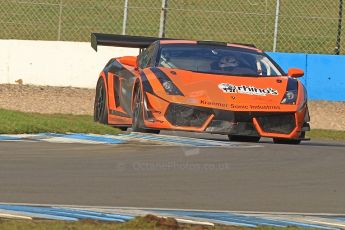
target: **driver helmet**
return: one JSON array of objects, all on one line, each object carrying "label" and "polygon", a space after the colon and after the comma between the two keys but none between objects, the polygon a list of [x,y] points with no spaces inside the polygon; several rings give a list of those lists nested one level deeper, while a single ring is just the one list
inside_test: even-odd
[{"label": "driver helmet", "polygon": [[219,67],[221,68],[232,67],[236,67],[240,64],[238,62],[234,57],[230,56],[224,56],[226,57],[222,57],[219,62]]}]

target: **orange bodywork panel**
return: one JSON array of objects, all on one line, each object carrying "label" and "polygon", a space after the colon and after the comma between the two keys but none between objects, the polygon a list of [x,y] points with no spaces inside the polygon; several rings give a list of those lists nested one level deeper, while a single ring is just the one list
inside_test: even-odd
[{"label": "orange bodywork panel", "polygon": [[128,125],[130,126],[132,122],[132,119],[127,117],[120,116],[111,114],[109,114],[108,117],[108,124],[121,125]]}]

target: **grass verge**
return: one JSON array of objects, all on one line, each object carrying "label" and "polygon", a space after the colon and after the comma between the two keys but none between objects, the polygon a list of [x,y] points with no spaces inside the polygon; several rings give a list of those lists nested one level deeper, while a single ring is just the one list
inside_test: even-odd
[{"label": "grass verge", "polygon": [[312,139],[316,139],[333,140],[345,140],[345,131],[328,130],[314,129],[316,130],[312,130],[308,133],[306,134]]},{"label": "grass verge", "polygon": [[[87,220],[75,222],[52,221],[46,220],[25,221],[11,220],[0,220],[0,229],[5,230],[25,229],[26,230],[46,230],[44,229],[57,230],[69,229],[78,230],[91,230],[95,229],[100,230],[108,230],[112,229],[121,230],[133,229],[150,230],[167,230],[165,229],[184,230],[253,230],[254,228],[243,227],[225,226],[216,225],[215,227],[209,227],[194,225],[181,225],[177,223],[175,219],[171,218],[161,218],[151,215],[143,217],[138,217],[130,221],[125,223],[103,222],[91,221]],[[274,230],[279,229],[294,230],[301,229],[292,227],[286,228],[263,227],[259,227],[254,230]]]},{"label": "grass verge", "polygon": [[51,132],[54,133],[82,133],[105,134],[115,134],[119,133],[119,130],[109,126],[104,125],[94,122],[92,116],[82,115],[73,115],[51,114],[28,113],[8,110],[0,109],[0,134],[23,134]]},{"label": "grass verge", "polygon": [[[30,113],[1,109],[0,110],[0,134],[5,134],[42,133],[46,132],[57,133],[82,133],[105,134],[117,134],[121,131],[115,128],[94,122],[92,116],[84,115],[49,114]],[[307,133],[307,136],[313,139],[336,140],[345,140],[345,131],[325,130],[315,129]]]}]

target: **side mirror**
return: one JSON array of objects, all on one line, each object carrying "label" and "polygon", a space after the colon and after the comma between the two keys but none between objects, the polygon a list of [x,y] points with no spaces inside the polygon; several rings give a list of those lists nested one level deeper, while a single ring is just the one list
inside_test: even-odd
[{"label": "side mirror", "polygon": [[126,56],[119,58],[119,60],[122,64],[134,67],[134,68],[138,68],[137,63],[137,57],[135,56]]},{"label": "side mirror", "polygon": [[288,71],[288,76],[295,78],[298,78],[303,76],[304,75],[304,71],[298,68],[289,68]]}]

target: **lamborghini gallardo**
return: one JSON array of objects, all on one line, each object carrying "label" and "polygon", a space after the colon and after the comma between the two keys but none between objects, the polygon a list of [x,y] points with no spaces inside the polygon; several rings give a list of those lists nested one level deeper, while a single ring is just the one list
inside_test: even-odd
[{"label": "lamborghini gallardo", "polygon": [[98,45],[139,48],[139,56],[125,56],[113,58],[107,63],[101,72],[97,81],[94,108],[94,120],[101,123],[110,125],[125,130],[131,126],[132,131],[141,132],[158,133],[162,130],[175,130],[214,133],[228,135],[230,141],[237,141],[258,142],[261,137],[273,138],[274,143],[298,144],[305,139],[305,132],[310,130],[306,88],[297,78],[303,76],[303,71],[296,68],[290,68],[286,74],[265,52],[257,49],[254,45],[208,41],[200,41],[134,36],[91,33],[91,45],[97,51]]}]

